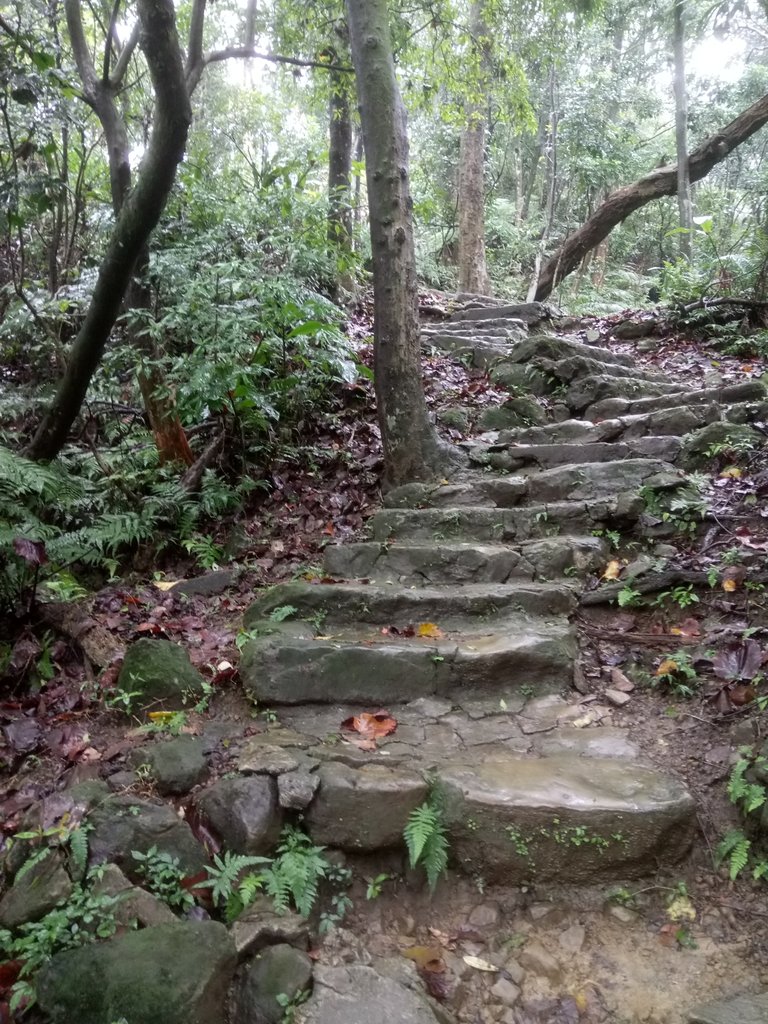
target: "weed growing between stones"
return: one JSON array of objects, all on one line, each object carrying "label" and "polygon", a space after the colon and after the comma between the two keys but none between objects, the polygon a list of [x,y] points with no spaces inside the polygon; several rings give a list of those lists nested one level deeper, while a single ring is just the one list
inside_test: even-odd
[{"label": "weed growing between stones", "polygon": [[411,869],[421,864],[425,871],[430,890],[434,891],[440,876],[446,872],[448,856],[448,844],[441,800],[437,791],[433,786],[428,800],[420,806],[412,811],[404,830],[404,837],[408,852]]},{"label": "weed growing between stones", "polygon": [[765,829],[765,806],[768,799],[768,755],[763,752],[756,753],[753,747],[741,748],[741,756],[731,771],[727,788],[729,799],[737,807],[745,822],[745,827],[731,829],[725,835],[714,852],[717,865],[726,863],[732,882],[748,868],[754,880],[768,879],[768,855],[761,845],[761,834]]}]

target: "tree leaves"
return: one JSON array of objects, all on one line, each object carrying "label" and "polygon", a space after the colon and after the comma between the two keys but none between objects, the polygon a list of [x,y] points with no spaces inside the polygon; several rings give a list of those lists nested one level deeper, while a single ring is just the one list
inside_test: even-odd
[{"label": "tree leaves", "polygon": [[750,638],[742,642],[729,645],[718,653],[712,661],[713,669],[718,678],[729,681],[740,680],[751,680],[758,673],[763,661],[763,652],[759,644]]}]

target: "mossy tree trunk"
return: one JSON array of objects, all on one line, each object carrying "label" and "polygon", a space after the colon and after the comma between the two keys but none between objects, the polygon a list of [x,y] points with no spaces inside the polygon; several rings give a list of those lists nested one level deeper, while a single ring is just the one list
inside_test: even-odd
[{"label": "mossy tree trunk", "polygon": [[431,479],[445,472],[450,450],[444,450],[429,419],[422,384],[415,259],[406,116],[395,74],[386,0],[346,0],[351,47],[361,116],[365,156],[374,283],[374,369],[377,404],[385,461],[384,486],[392,486],[410,481]]}]

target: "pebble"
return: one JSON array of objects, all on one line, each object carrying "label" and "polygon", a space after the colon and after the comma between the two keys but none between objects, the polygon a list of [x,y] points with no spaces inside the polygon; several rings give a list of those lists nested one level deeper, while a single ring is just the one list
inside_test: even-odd
[{"label": "pebble", "polygon": [[510,978],[516,985],[520,986],[524,980],[526,973],[516,958],[509,958],[504,965],[504,971],[508,974]]},{"label": "pebble", "polygon": [[578,924],[574,924],[560,934],[558,941],[561,947],[568,952],[572,953],[576,953],[580,951],[585,941],[585,931],[584,927]]},{"label": "pebble", "polygon": [[559,982],[561,975],[561,970],[558,962],[541,944],[533,942],[527,945],[521,952],[518,958],[521,965],[524,969],[536,975],[543,976],[554,982]]},{"label": "pebble", "polygon": [[490,991],[494,998],[508,1007],[512,1007],[516,1003],[520,996],[521,992],[520,988],[510,980],[501,977],[492,987]]},{"label": "pebble", "polygon": [[607,700],[615,706],[622,707],[631,701],[631,696],[629,693],[611,688],[607,688],[604,693],[605,699]]},{"label": "pebble", "polygon": [[495,903],[488,903],[479,905],[473,909],[468,918],[468,923],[472,926],[479,929],[492,929],[498,926],[501,916],[499,905]]},{"label": "pebble", "polygon": [[607,913],[612,917],[622,923],[627,924],[634,923],[637,919],[637,913],[628,908],[620,905],[613,904],[607,908]]}]

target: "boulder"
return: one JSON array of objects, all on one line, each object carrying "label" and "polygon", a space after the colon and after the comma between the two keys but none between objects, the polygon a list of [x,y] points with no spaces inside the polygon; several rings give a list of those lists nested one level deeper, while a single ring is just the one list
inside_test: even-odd
[{"label": "boulder", "polygon": [[131,753],[130,764],[134,769],[143,764],[148,765],[158,792],[162,795],[184,795],[206,779],[208,774],[208,765],[203,752],[205,744],[202,739],[187,734],[175,738],[138,748]]},{"label": "boulder", "polygon": [[23,923],[37,921],[69,897],[72,892],[73,884],[65,868],[63,857],[57,852],[53,851],[27,871],[17,873],[17,877],[10,889],[6,892],[0,901],[0,926],[13,930]]},{"label": "boulder", "polygon": [[310,988],[312,976],[312,962],[307,954],[287,944],[278,944],[264,949],[251,963],[244,967],[235,983],[232,995],[232,1011],[230,1015],[230,1024],[280,1024],[285,1018],[286,1001],[293,1002]]},{"label": "boulder", "polygon": [[547,421],[546,412],[532,399],[521,396],[509,399],[500,406],[496,407],[491,406],[484,409],[479,418],[478,425],[481,430],[500,430],[512,428],[517,426],[540,425]]},{"label": "boulder", "polygon": [[216,832],[227,848],[234,852],[249,855],[262,855],[268,853],[278,840],[282,824],[282,812],[279,804],[276,780],[268,775],[254,775],[235,778],[222,778],[201,794],[197,804],[199,811]]},{"label": "boulder", "polygon": [[309,947],[309,931],[306,919],[295,913],[287,912],[277,913],[271,900],[266,897],[257,897],[253,904],[247,907],[231,926],[231,933],[238,955],[242,959],[259,952],[266,947],[278,944],[285,944],[305,950]]},{"label": "boulder", "polygon": [[709,1003],[695,1008],[689,1012],[689,1024],[764,1024],[768,1019],[768,992],[756,995],[744,995]]},{"label": "boulder", "polygon": [[417,981],[411,986],[393,978],[380,975],[373,967],[350,965],[338,967],[317,966],[315,970],[313,996],[296,1014],[297,1024],[362,1024],[395,1024],[443,1024],[451,1018],[442,1010],[437,1014],[425,995],[417,989]]},{"label": "boulder", "polygon": [[94,882],[93,889],[94,893],[120,897],[114,908],[115,920],[120,928],[133,928],[137,926],[144,928],[174,922],[176,917],[167,904],[146,890],[132,884],[125,874],[115,864],[109,864],[104,867],[100,877]]},{"label": "boulder", "polygon": [[381,765],[370,765],[358,770],[339,763],[329,763],[319,769],[320,787],[305,816],[308,831],[315,842],[343,849],[373,851],[403,844],[403,831],[411,812],[427,798],[428,786],[418,772]]},{"label": "boulder", "polygon": [[118,680],[118,688],[136,695],[132,700],[132,708],[144,711],[160,705],[169,708],[180,709],[204,695],[204,679],[192,665],[185,649],[167,640],[142,638],[131,644],[127,649]]},{"label": "boulder", "polygon": [[129,876],[138,880],[135,870],[136,863],[131,856],[132,851],[146,852],[153,847],[178,859],[182,871],[189,875],[199,874],[208,859],[202,846],[195,838],[188,824],[179,818],[172,808],[164,804],[156,804],[130,796],[111,798],[93,809],[89,817],[93,830],[89,837],[90,858],[93,863],[112,862],[123,868]]},{"label": "boulder", "polygon": [[680,456],[680,464],[685,468],[691,470],[705,467],[711,464],[713,457],[721,456],[726,459],[758,448],[764,444],[766,438],[748,425],[717,421],[704,426],[685,436]]},{"label": "boulder", "polygon": [[179,921],[124,934],[111,940],[56,954],[41,970],[37,984],[38,1002],[53,1024],[109,1024],[122,1018],[134,1024],[224,1024],[226,1017],[226,996],[237,962],[234,945],[224,925],[210,921]]}]

